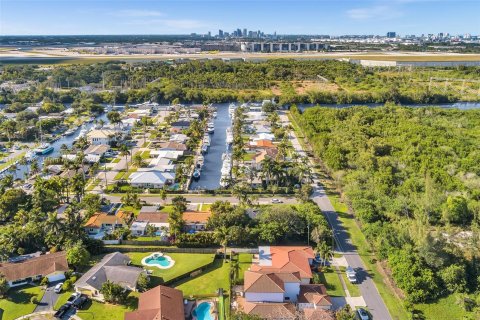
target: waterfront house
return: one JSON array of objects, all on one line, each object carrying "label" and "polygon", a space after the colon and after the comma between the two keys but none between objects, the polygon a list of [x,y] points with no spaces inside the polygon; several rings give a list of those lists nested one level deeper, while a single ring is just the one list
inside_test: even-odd
[{"label": "waterfront house", "polygon": [[190,126],[190,121],[184,120],[180,120],[182,121],[178,121],[171,123],[171,128],[177,130],[184,130],[189,128]]},{"label": "waterfront house", "polygon": [[169,141],[174,142],[185,144],[188,139],[187,135],[179,133],[180,134],[172,134],[169,139]]},{"label": "waterfront house", "polygon": [[0,272],[5,278],[8,283],[9,287],[14,287],[23,285],[33,281],[39,280],[45,277],[51,282],[60,281],[65,279],[64,273],[69,270],[68,264],[65,251],[50,253],[41,255],[40,253],[13,258],[10,262],[0,263]]},{"label": "waterfront house", "polygon": [[144,188],[153,188],[158,189],[162,188],[166,185],[170,185],[170,184],[174,183],[175,177],[175,172],[163,172],[155,170],[150,170],[148,171],[137,171],[130,175],[129,179],[131,186],[135,187]]},{"label": "waterfront house", "polygon": [[105,234],[110,233],[117,228],[128,227],[128,221],[131,220],[131,213],[123,211],[118,211],[116,215],[104,213],[96,213],[89,218],[89,220],[85,223],[84,228],[85,230],[91,238],[101,239]]},{"label": "waterfront house", "polygon": [[138,301],[138,309],[135,311],[125,313],[124,320],[185,320],[184,310],[183,295],[182,291],[165,286],[160,285],[140,294]]},{"label": "waterfront house", "polygon": [[99,129],[97,130],[93,130],[87,133],[87,140],[90,144],[95,145],[111,145],[112,142],[116,141],[116,133],[114,130],[106,129]]},{"label": "waterfront house", "polygon": [[127,290],[136,291],[137,283],[139,276],[145,271],[142,269],[137,267],[129,266],[130,262],[131,262],[129,257],[119,252],[115,252],[105,255],[100,262],[96,264],[81,277],[74,285],[75,291],[88,296],[93,299],[100,301],[104,301],[104,296],[100,291],[103,285],[107,280],[121,286]]}]

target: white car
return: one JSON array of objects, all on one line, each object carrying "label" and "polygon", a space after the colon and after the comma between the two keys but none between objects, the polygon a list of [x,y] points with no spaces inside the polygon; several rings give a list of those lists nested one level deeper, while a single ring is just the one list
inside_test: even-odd
[{"label": "white car", "polygon": [[274,197],[271,201],[271,203],[278,203],[276,204],[280,203],[283,203],[283,201],[279,199],[275,198]]},{"label": "white car", "polygon": [[63,283],[58,283],[54,288],[54,292],[56,293],[60,293],[62,290]]}]

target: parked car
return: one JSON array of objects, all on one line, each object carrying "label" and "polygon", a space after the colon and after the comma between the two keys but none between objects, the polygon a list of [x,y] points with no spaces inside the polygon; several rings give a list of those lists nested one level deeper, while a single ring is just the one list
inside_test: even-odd
[{"label": "parked car", "polygon": [[69,304],[65,304],[61,306],[58,311],[55,312],[54,317],[60,319],[66,315],[70,310],[71,306]]},{"label": "parked car", "polygon": [[73,307],[77,309],[82,309],[82,308],[86,303],[88,301],[88,297],[85,295],[80,295],[73,303]]},{"label": "parked car", "polygon": [[81,296],[81,294],[77,292],[73,293],[67,300],[67,303],[73,304],[75,301],[76,300]]},{"label": "parked car", "polygon": [[357,318],[360,320],[370,320],[370,317],[368,313],[365,309],[361,308],[360,307],[357,311]]},{"label": "parked car", "polygon": [[283,203],[283,201],[279,199],[275,198],[274,197],[271,201],[271,203],[278,203],[276,204],[280,203]]},{"label": "parked car", "polygon": [[357,283],[356,272],[352,267],[348,266],[345,271],[348,279],[350,283]]},{"label": "parked car", "polygon": [[56,293],[60,293],[62,290],[63,283],[58,283],[54,288],[54,292]]}]

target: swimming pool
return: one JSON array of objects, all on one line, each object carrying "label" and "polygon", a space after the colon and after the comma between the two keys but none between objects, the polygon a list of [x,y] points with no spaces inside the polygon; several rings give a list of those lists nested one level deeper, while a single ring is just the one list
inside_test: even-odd
[{"label": "swimming pool", "polygon": [[202,302],[193,310],[192,314],[194,318],[194,319],[201,320],[214,320],[216,319],[212,316],[211,309],[212,307],[210,302]]},{"label": "swimming pool", "polygon": [[159,268],[162,269],[166,269],[170,268],[174,265],[175,261],[169,256],[158,252],[159,253],[153,253],[150,255],[142,259],[142,265],[150,266],[154,266]]}]

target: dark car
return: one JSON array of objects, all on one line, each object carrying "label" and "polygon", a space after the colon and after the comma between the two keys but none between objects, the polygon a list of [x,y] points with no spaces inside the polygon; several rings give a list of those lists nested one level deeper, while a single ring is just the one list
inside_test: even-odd
[{"label": "dark car", "polygon": [[77,309],[82,309],[82,308],[86,303],[88,301],[88,297],[84,295],[81,295],[80,297],[76,299],[73,303],[73,307]]},{"label": "dark car", "polygon": [[69,304],[63,304],[59,309],[54,315],[54,317],[60,319],[67,314],[71,307]]},{"label": "dark car", "polygon": [[72,303],[76,301],[81,295],[81,294],[76,292],[74,293],[68,298],[67,303],[71,304]]}]

